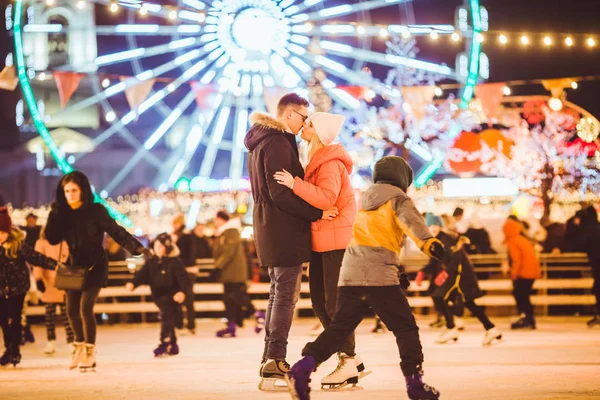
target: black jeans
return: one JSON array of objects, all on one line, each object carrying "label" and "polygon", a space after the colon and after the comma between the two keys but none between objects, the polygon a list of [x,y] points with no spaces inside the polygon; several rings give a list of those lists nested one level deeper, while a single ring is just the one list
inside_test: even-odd
[{"label": "black jeans", "polygon": [[224,283],[224,291],[222,299],[224,303],[226,317],[228,321],[233,322],[242,328],[244,319],[254,314],[256,311],[246,291],[246,282],[241,283]]},{"label": "black jeans", "polygon": [[175,317],[176,311],[179,306],[173,299],[173,295],[169,295],[158,297],[154,299],[155,303],[159,309],[159,315],[161,324],[160,337],[161,342],[177,343],[177,338],[175,332]]},{"label": "black jeans", "polygon": [[71,326],[73,330],[75,342],[84,342],[88,344],[95,344],[96,340],[96,321],[93,309],[101,288],[88,288],[82,291],[67,290],[66,294],[67,312]]},{"label": "black jeans", "polygon": [[189,289],[185,293],[185,299],[183,305],[177,304],[175,316],[175,326],[179,329],[183,329],[184,324],[183,309],[184,305],[186,309],[187,321],[187,329],[191,330],[195,329],[195,312],[194,305],[195,297],[193,289],[193,286],[196,282],[197,274],[188,274],[189,277],[192,284]]},{"label": "black jeans", "polygon": [[513,281],[513,295],[516,301],[517,308],[520,314],[524,314],[528,316],[533,316],[533,307],[531,303],[530,298],[534,281],[533,279],[526,279],[518,278]]},{"label": "black jeans", "polygon": [[[486,330],[492,329],[495,325],[490,321],[485,312],[483,308],[479,306],[472,300],[464,302],[464,306],[471,311],[471,312],[482,324]],[[447,301],[440,297],[433,297],[434,304],[436,305],[436,308],[442,311],[442,315],[445,317],[446,323],[446,327],[449,329],[453,329],[455,326],[453,313],[450,308]]]},{"label": "black jeans", "polygon": [[0,297],[0,325],[2,329],[4,342],[6,348],[18,348],[20,346],[21,338],[21,332],[22,328],[21,323],[21,314],[23,307],[25,297],[25,293],[21,295],[9,296],[8,298],[4,297]]},{"label": "black jeans", "polygon": [[[312,306],[316,315],[321,322],[324,328],[330,326],[336,311],[338,284],[341,266],[345,250],[337,250],[323,253],[315,252],[312,253],[312,259],[309,268],[309,283]],[[350,356],[355,356],[355,336],[353,331],[344,341],[340,351]]]},{"label": "black jeans", "polygon": [[363,314],[367,306],[363,300],[370,305],[383,322],[395,335],[401,359],[400,365],[404,375],[409,376],[422,371],[423,355],[417,325],[407,300],[400,286],[362,287],[343,286],[338,288],[337,311],[330,326],[313,342],[306,345],[302,352],[303,356],[313,356],[319,364],[325,361],[342,348],[345,338],[354,331],[363,319]]}]

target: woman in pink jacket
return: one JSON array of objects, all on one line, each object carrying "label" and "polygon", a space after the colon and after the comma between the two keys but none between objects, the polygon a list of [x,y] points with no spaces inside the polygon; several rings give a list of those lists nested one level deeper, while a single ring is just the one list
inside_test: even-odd
[{"label": "woman in pink jacket", "polygon": [[[308,144],[308,164],[305,171],[305,180],[293,176],[284,170],[275,174],[275,178],[279,183],[288,187],[298,196],[316,208],[326,210],[335,207],[339,210],[339,216],[331,221],[323,220],[312,223],[312,246],[313,254],[309,269],[310,292],[313,309],[325,328],[330,325],[336,309],[337,287],[343,256],[352,236],[352,227],[358,209],[350,179],[353,164],[350,156],[341,144],[333,144],[341,129],[344,121],[344,116],[329,113],[317,112],[310,117],[305,124],[301,136]],[[354,333],[346,339],[338,358],[338,368],[322,380],[322,385],[332,387],[354,383],[364,374],[364,365],[355,352]]]}]

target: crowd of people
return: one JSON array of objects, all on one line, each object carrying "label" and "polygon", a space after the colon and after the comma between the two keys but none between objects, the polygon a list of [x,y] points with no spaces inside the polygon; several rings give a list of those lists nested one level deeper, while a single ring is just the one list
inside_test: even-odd
[{"label": "crowd of people", "polygon": [[[336,141],[344,122],[343,116],[320,112],[308,116],[309,102],[296,94],[288,94],[280,99],[275,116],[255,112],[251,117],[252,126],[245,138],[253,202],[254,243],[259,264],[267,270],[270,284],[267,310],[256,310],[246,291],[249,272],[239,219],[220,209],[213,217],[214,235],[205,237],[205,226],[199,223],[188,233],[183,215],[174,216],[170,232],[160,233],[147,245],[117,224],[102,205],[94,203],[92,189],[86,176],[78,170],[64,176],[59,182],[45,227],[38,226],[35,215],[28,216],[25,228],[14,227],[7,208],[0,208],[0,318],[5,346],[0,365],[19,364],[21,339],[29,334],[23,311],[33,276],[46,304],[47,354],[55,353],[57,308],[69,317],[64,323],[73,354],[68,368],[86,370],[96,367],[96,321],[93,310],[101,289],[108,284],[108,261],[124,260],[127,252],[146,261],[125,288],[132,291],[141,285],[149,285],[160,316],[160,340],[154,356],[178,355],[177,328],[195,334],[194,286],[197,274],[196,259],[215,258],[214,278],[223,284],[226,326],[216,332],[217,337],[232,338],[247,318],[254,318],[256,333],[265,332],[264,349],[259,369],[261,390],[279,390],[284,380],[295,399],[310,399],[310,377],[319,365],[337,353],[338,367],[321,381],[322,386],[337,388],[356,383],[370,373],[356,351],[355,331],[368,304],[381,321],[395,336],[409,399],[439,399],[439,391],[423,382],[423,353],[416,322],[405,295],[410,283],[399,258],[407,235],[431,260],[416,276],[418,286],[429,276],[429,291],[439,317],[435,324],[446,327],[436,342],[442,344],[459,340],[460,322],[465,307],[480,321],[485,331],[484,346],[502,338],[502,333],[475,301],[483,296],[469,255],[495,253],[488,231],[476,219],[466,222],[463,209],[457,208],[452,216],[420,213],[406,192],[413,179],[413,170],[403,158],[389,155],[374,163],[373,182],[357,205],[350,178],[354,166],[348,152]],[[600,226],[595,209],[587,206],[564,225],[541,221],[547,235],[542,239],[528,231],[527,223],[511,215],[502,228],[509,261],[503,270],[511,276],[519,317],[511,329],[536,329],[536,323],[530,297],[535,280],[541,276],[537,245],[545,252],[586,252],[594,271],[594,292],[600,305],[600,249],[594,245],[600,235]],[[290,367],[286,360],[288,340],[305,264],[309,263],[309,283],[312,306],[324,330],[302,350],[302,359]],[[302,155],[294,136],[303,138]],[[590,326],[598,323],[599,308]]]}]

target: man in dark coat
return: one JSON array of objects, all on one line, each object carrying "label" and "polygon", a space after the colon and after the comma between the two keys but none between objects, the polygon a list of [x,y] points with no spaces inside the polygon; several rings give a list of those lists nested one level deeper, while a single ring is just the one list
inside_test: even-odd
[{"label": "man in dark coat", "polygon": [[41,230],[41,226],[37,224],[38,217],[33,213],[29,213],[26,218],[26,225],[22,229],[26,234],[25,242],[31,247],[35,247],[35,244],[39,238]]},{"label": "man in dark coat", "polygon": [[297,196],[286,187],[277,183],[273,177],[276,172],[284,170],[303,179],[304,171],[300,162],[298,149],[295,137],[301,129],[308,116],[309,101],[293,93],[284,96],[279,100],[276,119],[264,113],[254,113],[251,117],[252,126],[245,138],[245,144],[249,151],[248,160],[248,168],[254,201],[253,220],[256,249],[261,266],[268,267],[271,284],[270,295],[265,324],[265,346],[260,373],[262,378],[283,378],[290,367],[285,361],[287,350],[287,340],[291,326],[295,305],[299,297],[302,269],[302,264],[311,260],[311,223],[322,218],[330,219],[338,214],[335,210],[322,211],[313,207]]},{"label": "man in dark coat", "polygon": [[[195,297],[193,289],[193,285],[196,283],[197,271],[193,248],[193,239],[191,234],[185,231],[185,216],[182,214],[177,214],[173,219],[171,223],[173,231],[171,235],[173,241],[179,250],[181,259],[185,265],[187,273],[192,285],[187,287],[187,291],[185,294],[185,299],[183,305],[186,309],[187,319],[187,329],[190,334],[195,335],[195,312],[194,305]],[[175,325],[177,329],[183,329],[184,323],[184,319],[182,305],[178,305],[175,314]]]}]

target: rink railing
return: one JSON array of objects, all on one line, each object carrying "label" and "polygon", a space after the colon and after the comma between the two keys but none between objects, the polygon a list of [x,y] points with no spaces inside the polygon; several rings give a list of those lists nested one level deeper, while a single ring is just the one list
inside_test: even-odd
[{"label": "rink railing", "polygon": [[[540,255],[543,277],[535,281],[536,294],[532,296],[532,303],[538,307],[538,312],[548,313],[550,306],[586,306],[595,304],[595,297],[590,293],[593,282],[588,259],[585,254],[573,253],[558,255],[544,254]],[[99,314],[118,314],[141,313],[144,317],[146,313],[157,313],[157,308],[151,299],[149,286],[141,286],[131,293],[124,288],[124,283],[131,279],[136,269],[143,263],[139,260],[110,263],[109,287],[102,289],[99,296],[100,300],[94,311]],[[503,255],[478,255],[470,256],[478,275],[481,289],[487,294],[476,302],[483,306],[511,308],[516,304],[512,295],[512,281],[501,273],[501,265],[507,258]],[[198,313],[224,312],[224,307],[220,297],[223,289],[221,284],[210,281],[211,272],[214,268],[213,260],[198,260],[198,282],[194,284],[195,300],[195,308]],[[418,287],[413,280],[407,294],[410,305],[416,308],[426,308],[434,306],[426,292],[430,283],[426,281]],[[252,296],[255,306],[260,309],[265,309],[267,302],[270,285],[266,282],[249,283],[248,293]],[[424,257],[409,257],[402,261],[411,278],[428,260]],[[308,282],[303,282],[301,288],[301,297],[297,304],[296,310],[312,310]],[[30,306],[27,311],[28,315],[44,315],[44,306]]]}]

